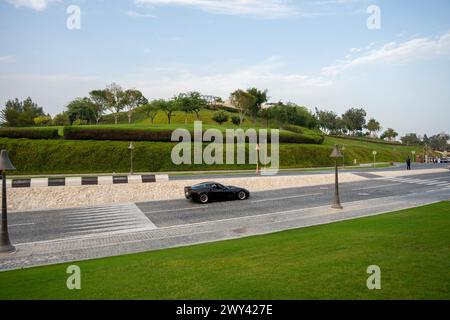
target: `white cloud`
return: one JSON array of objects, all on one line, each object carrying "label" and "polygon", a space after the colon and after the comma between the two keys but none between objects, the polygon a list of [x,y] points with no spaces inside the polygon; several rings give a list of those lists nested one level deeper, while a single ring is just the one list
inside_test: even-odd
[{"label": "white cloud", "polygon": [[450,53],[450,32],[448,32],[436,38],[425,38],[427,37],[413,39],[403,43],[398,44],[394,42],[387,43],[380,48],[372,50],[369,52],[353,59],[348,59],[331,66],[326,67],[322,69],[322,74],[335,76],[347,70],[357,66],[378,64],[379,63],[401,63],[408,62],[415,59],[432,57],[438,55],[445,55]]},{"label": "white cloud", "polygon": [[142,13],[131,10],[127,11],[124,13],[128,16],[138,18],[158,18],[154,15],[146,13]]},{"label": "white cloud", "polygon": [[296,10],[291,6],[287,0],[133,0],[138,5],[160,6],[165,5],[180,6],[195,7],[207,12],[218,14],[239,15],[252,15],[267,18],[276,18],[290,16],[295,14]]},{"label": "white cloud", "polygon": [[313,77],[296,73],[286,73],[280,72],[280,68],[285,66],[284,62],[278,57],[272,57],[261,62],[249,67],[235,70],[225,73],[216,73],[213,71],[208,74],[200,74],[187,70],[183,70],[179,65],[172,68],[161,68],[157,70],[153,70],[144,75],[129,78],[122,81],[125,87],[136,87],[143,91],[145,95],[152,99],[155,98],[169,98],[180,92],[199,91],[205,94],[217,95],[227,99],[230,93],[239,88],[247,88],[255,86],[259,88],[266,88],[270,90],[270,95],[274,101],[290,99],[295,102],[302,103],[310,102],[322,92],[330,89],[333,85],[332,81],[318,77]]},{"label": "white cloud", "polygon": [[140,75],[131,75],[126,78],[122,77],[106,79],[95,77],[85,77],[65,75],[0,75],[0,88],[2,88],[2,94],[0,103],[4,103],[8,99],[16,97],[23,99],[30,96],[45,108],[46,112],[54,114],[61,112],[68,102],[77,97],[86,96],[92,89],[105,87],[108,83],[116,82],[127,88],[136,88],[140,90],[150,99],[161,98],[169,98],[180,92],[197,91],[204,93],[228,98],[230,93],[239,88],[248,88],[253,86],[269,89],[273,101],[288,100],[304,104],[318,102],[317,97],[324,97],[324,91],[329,92],[333,86],[333,82],[319,77],[313,77],[296,73],[284,73],[278,70],[286,65],[279,57],[272,57],[252,66],[224,73],[217,73],[212,71],[207,74],[201,74],[185,69],[179,65],[167,68],[160,68],[144,72]]},{"label": "white cloud", "polygon": [[16,61],[15,57],[10,55],[5,55],[7,56],[0,56],[0,63],[11,63]]},{"label": "white cloud", "polygon": [[49,3],[52,2],[59,1],[57,0],[7,0],[8,2],[17,7],[25,7],[33,9],[38,11],[42,11],[46,9]]}]

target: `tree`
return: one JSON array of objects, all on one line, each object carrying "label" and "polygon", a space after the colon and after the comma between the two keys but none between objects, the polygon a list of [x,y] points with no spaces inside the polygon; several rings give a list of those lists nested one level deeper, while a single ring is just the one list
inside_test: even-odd
[{"label": "tree", "polygon": [[89,93],[89,97],[92,103],[92,106],[95,117],[96,124],[100,124],[99,123],[105,112],[108,109],[109,103],[111,100],[110,93],[109,91],[105,89],[106,90],[94,90]]},{"label": "tree", "polygon": [[192,110],[196,115],[197,120],[200,120],[200,111],[205,108],[206,108],[208,104],[206,100],[202,98],[201,94],[198,92],[191,92],[188,97],[189,97],[191,105],[191,108]]},{"label": "tree", "polygon": [[443,151],[447,151],[449,148],[448,141],[450,140],[450,136],[444,132],[433,136],[429,138],[429,146],[434,150]]},{"label": "tree", "polygon": [[91,123],[95,121],[95,116],[93,103],[87,98],[78,98],[70,102],[67,106],[67,113],[70,125],[72,125],[77,120],[82,122]]},{"label": "tree", "polygon": [[419,145],[421,144],[421,140],[420,139],[417,135],[416,133],[410,133],[412,134],[408,134],[403,137],[400,138],[403,144],[410,146],[415,145]]},{"label": "tree", "polygon": [[139,90],[129,89],[124,92],[122,96],[122,103],[124,107],[127,111],[128,119],[128,123],[131,124],[132,120],[132,116],[135,109],[137,107],[140,105],[146,104],[148,101],[144,96]]},{"label": "tree", "polygon": [[212,119],[220,125],[221,125],[229,120],[229,118],[228,114],[222,111],[218,111],[220,112],[217,112],[213,115]]},{"label": "tree", "polygon": [[55,115],[52,121],[54,126],[61,126],[70,125],[69,120],[67,112],[63,112],[59,114]]},{"label": "tree", "polygon": [[124,101],[124,92],[122,88],[122,87],[115,83],[110,84],[112,85],[107,86],[106,91],[106,95],[108,99],[108,109],[114,114],[115,124],[118,124],[119,115],[121,111],[125,108]]},{"label": "tree", "polygon": [[268,90],[261,91],[256,88],[251,88],[246,91],[255,98],[253,103],[249,110],[249,114],[252,116],[254,124],[256,124],[257,116],[262,107],[263,104],[267,102],[269,98],[268,95]]},{"label": "tree", "polygon": [[185,116],[185,124],[187,124],[188,120],[188,114],[193,112],[192,104],[191,103],[190,99],[183,94],[180,94],[173,99],[173,103],[176,104],[176,108],[180,111],[184,112]]},{"label": "tree", "polygon": [[34,126],[35,124],[34,119],[38,117],[43,117],[47,115],[43,112],[43,108],[34,103],[30,97],[20,102],[17,98],[13,100],[8,100],[5,105],[5,108],[1,111],[0,116],[3,126],[12,127],[19,127]]},{"label": "tree", "polygon": [[366,129],[370,132],[371,136],[375,136],[377,132],[378,132],[382,129],[380,123],[376,120],[372,118],[372,119],[369,120],[366,126]]},{"label": "tree", "polygon": [[185,124],[187,124],[187,118],[189,113],[196,113],[197,120],[200,120],[200,112],[202,109],[207,107],[207,101],[203,99],[199,92],[190,92],[185,94],[180,94],[174,99],[178,105],[179,110],[185,112]]},{"label": "tree", "polygon": [[388,139],[390,141],[395,141],[395,139],[398,135],[398,134],[394,129],[390,128],[389,128],[381,135],[381,139]]},{"label": "tree", "polygon": [[261,109],[259,112],[259,116],[263,119],[264,119],[266,123],[266,126],[268,129],[269,125],[269,120],[270,120],[272,115],[271,112],[271,108],[264,108],[266,109]]},{"label": "tree", "polygon": [[147,117],[151,119],[151,123],[154,124],[154,120],[156,117],[160,109],[161,105],[158,101],[159,100],[156,100],[149,103],[145,104],[140,107],[140,112],[144,113]]},{"label": "tree", "polygon": [[163,111],[166,115],[168,120],[168,124],[171,124],[171,119],[173,115],[176,111],[179,111],[178,107],[179,107],[177,102],[173,100],[169,101],[163,100],[156,100],[158,101],[157,103],[159,107],[159,109]]},{"label": "tree", "polygon": [[334,132],[338,130],[339,125],[338,124],[338,120],[339,118],[337,114],[331,111],[322,110],[316,109],[316,115],[320,129],[325,132],[328,133]]},{"label": "tree", "polygon": [[49,126],[47,125],[51,124],[52,120],[51,116],[47,115],[48,116],[41,116],[34,118],[34,122],[36,126]]},{"label": "tree", "polygon": [[242,125],[243,121],[244,121],[245,115],[249,113],[253,107],[256,99],[250,94],[249,93],[239,89],[235,91],[231,94],[230,99],[231,103],[235,106],[238,111],[240,120],[238,125]]},{"label": "tree", "polygon": [[351,108],[344,113],[342,117],[345,123],[347,129],[354,135],[359,131],[362,131],[366,123],[366,118],[367,114],[365,110],[361,108],[357,109],[358,108]]}]

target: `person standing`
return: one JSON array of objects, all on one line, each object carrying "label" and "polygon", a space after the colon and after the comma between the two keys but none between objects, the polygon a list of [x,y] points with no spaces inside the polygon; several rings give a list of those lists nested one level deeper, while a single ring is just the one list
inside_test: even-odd
[{"label": "person standing", "polygon": [[407,170],[410,171],[411,169],[411,162],[412,162],[410,157],[408,157],[406,161],[407,166]]}]

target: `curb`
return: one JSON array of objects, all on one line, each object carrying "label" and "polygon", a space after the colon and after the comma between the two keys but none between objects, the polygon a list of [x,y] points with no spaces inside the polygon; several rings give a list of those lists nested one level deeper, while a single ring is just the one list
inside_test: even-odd
[{"label": "curb", "polygon": [[115,176],[100,176],[78,177],[41,178],[27,179],[15,179],[7,180],[7,187],[14,188],[48,187],[75,186],[103,185],[124,184],[138,184],[166,182],[170,180],[168,175],[117,175]]}]

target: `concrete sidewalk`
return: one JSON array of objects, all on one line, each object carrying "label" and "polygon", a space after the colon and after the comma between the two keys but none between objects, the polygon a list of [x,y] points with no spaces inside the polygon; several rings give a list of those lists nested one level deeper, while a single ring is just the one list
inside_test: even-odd
[{"label": "concrete sidewalk", "polygon": [[344,204],[345,209],[341,211],[332,209],[328,206],[277,212],[253,216],[156,229],[152,228],[131,229],[114,232],[71,238],[21,244],[17,246],[18,252],[11,254],[0,254],[0,271],[10,270],[106,257],[202,243],[231,239],[323,224],[376,215],[388,212],[414,207],[450,199],[449,188],[426,194],[420,193],[353,202]]}]

